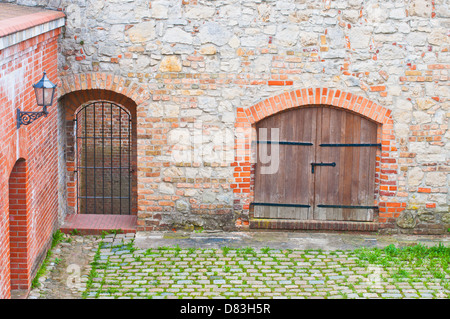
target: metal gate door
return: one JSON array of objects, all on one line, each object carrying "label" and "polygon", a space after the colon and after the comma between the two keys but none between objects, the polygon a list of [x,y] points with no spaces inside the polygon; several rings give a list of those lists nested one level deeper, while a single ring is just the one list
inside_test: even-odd
[{"label": "metal gate door", "polygon": [[132,141],[131,136],[131,115],[126,109],[114,103],[105,101],[97,101],[83,106],[76,114],[75,123],[76,149],[75,148],[76,160],[77,208],[78,213],[87,214],[131,214],[132,167],[131,160]]}]

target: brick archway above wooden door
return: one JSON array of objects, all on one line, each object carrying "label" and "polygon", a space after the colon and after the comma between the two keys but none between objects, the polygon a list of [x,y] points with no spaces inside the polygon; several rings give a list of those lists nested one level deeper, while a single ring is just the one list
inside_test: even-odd
[{"label": "brick archway above wooden door", "polygon": [[286,228],[335,229],[339,227],[343,229],[373,230],[380,223],[391,221],[388,217],[396,217],[401,210],[401,206],[392,216],[387,215],[386,205],[396,200],[396,183],[397,177],[395,153],[396,149],[391,111],[380,105],[361,96],[335,89],[321,88],[309,88],[307,89],[300,89],[280,94],[261,101],[250,107],[237,109],[235,150],[236,154],[234,168],[234,178],[235,182],[232,186],[236,200],[236,205],[240,204],[242,214],[237,221],[238,226],[247,226],[253,217],[250,208],[250,203],[254,201],[254,183],[256,144],[256,123],[272,115],[291,109],[319,105],[325,105],[357,114],[378,124],[377,135],[377,143],[381,144],[381,149],[376,156],[375,191],[377,195],[375,204],[379,206],[379,213],[373,224],[369,225],[362,223],[355,225],[351,223],[336,225],[322,222],[320,227],[315,224],[309,224],[283,225],[281,221],[267,225],[266,221],[251,225],[264,228]]},{"label": "brick archway above wooden door", "polygon": [[381,124],[392,124],[391,111],[376,103],[364,97],[336,89],[320,88],[309,88],[307,89],[300,89],[284,93],[271,97],[245,109],[243,108],[238,108],[238,118],[240,119],[237,124],[242,123],[254,124],[262,119],[287,109],[311,105],[327,105],[348,110],[359,114]]}]

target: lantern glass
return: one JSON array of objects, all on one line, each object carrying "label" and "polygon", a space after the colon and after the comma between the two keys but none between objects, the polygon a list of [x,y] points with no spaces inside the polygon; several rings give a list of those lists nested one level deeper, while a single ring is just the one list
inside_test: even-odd
[{"label": "lantern glass", "polygon": [[35,92],[36,100],[38,105],[44,107],[52,105],[54,94],[56,87],[56,85],[51,82],[48,78],[47,78],[45,70],[43,76],[39,82],[33,85]]},{"label": "lantern glass", "polygon": [[40,106],[48,106],[52,105],[53,97],[55,89],[53,88],[35,88],[34,87],[37,104]]}]

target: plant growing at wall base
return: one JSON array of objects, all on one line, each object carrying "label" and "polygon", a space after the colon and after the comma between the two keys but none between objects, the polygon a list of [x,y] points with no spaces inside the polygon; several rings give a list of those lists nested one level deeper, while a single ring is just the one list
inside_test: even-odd
[{"label": "plant growing at wall base", "polygon": [[73,229],[70,233],[70,234],[75,236],[76,235],[80,235],[80,231],[76,230],[78,229]]},{"label": "plant growing at wall base", "polygon": [[[32,281],[31,287],[32,289],[40,286],[39,279],[40,278],[46,273],[48,264],[52,255],[52,251],[54,247],[64,239],[64,234],[59,230],[57,230],[52,236],[52,240],[51,245],[48,251],[47,252],[46,257],[33,280]],[[59,258],[55,258],[58,259],[57,264],[61,261]]]}]

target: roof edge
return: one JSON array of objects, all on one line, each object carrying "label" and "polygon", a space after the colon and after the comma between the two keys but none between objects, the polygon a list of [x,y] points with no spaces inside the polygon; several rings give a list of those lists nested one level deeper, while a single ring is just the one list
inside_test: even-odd
[{"label": "roof edge", "polygon": [[36,36],[56,29],[65,25],[65,19],[66,15],[61,11],[45,10],[47,11],[43,11],[17,17],[6,19],[0,21],[0,50],[1,50]]},{"label": "roof edge", "polygon": [[39,25],[66,17],[66,15],[61,11],[50,10],[46,10],[17,17],[6,19],[0,21],[0,38],[11,34],[17,32],[32,28]]}]

